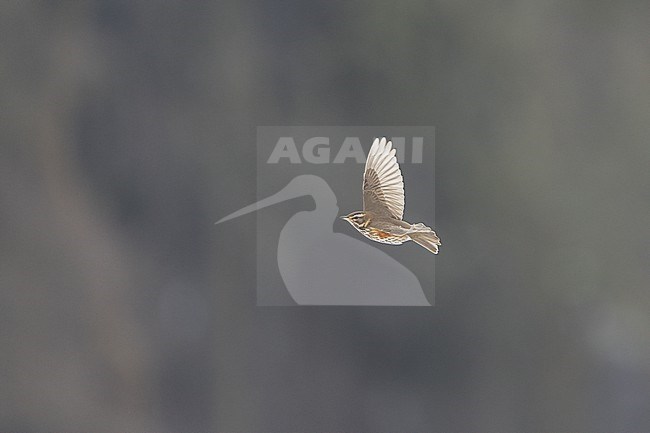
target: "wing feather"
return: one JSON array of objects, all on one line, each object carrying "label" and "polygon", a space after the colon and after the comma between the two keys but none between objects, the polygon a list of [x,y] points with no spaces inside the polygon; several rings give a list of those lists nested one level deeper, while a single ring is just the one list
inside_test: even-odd
[{"label": "wing feather", "polygon": [[403,179],[399,165],[395,156],[396,150],[392,148],[392,142],[382,138],[376,138],[368,154],[364,175],[363,190],[364,210],[373,212],[379,215],[389,216],[401,220],[403,216],[404,206],[404,190]]}]

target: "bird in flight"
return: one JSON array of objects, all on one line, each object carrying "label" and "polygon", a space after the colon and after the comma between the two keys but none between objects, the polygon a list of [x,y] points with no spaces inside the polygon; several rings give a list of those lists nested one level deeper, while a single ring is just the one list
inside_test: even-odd
[{"label": "bird in flight", "polygon": [[392,142],[382,138],[376,138],[370,150],[366,161],[363,184],[363,211],[356,211],[340,218],[347,221],[362,234],[371,240],[387,244],[398,245],[411,240],[437,255],[441,243],[439,238],[433,230],[422,223],[411,224],[403,220],[404,204],[404,186],[402,174],[395,156],[396,150],[392,148]]}]

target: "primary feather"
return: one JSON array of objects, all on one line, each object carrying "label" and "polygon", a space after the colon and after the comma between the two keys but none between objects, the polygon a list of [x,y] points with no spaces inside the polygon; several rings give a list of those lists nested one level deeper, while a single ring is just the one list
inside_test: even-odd
[{"label": "primary feather", "polygon": [[376,138],[369,152],[364,173],[363,191],[364,211],[369,211],[379,215],[389,216],[399,220],[403,219],[404,207],[404,187],[402,174],[395,156],[396,151],[392,147],[392,143],[384,138]]}]

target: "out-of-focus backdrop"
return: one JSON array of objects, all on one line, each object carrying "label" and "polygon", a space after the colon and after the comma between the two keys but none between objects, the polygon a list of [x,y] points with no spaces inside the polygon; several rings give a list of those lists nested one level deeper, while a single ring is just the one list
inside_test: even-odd
[{"label": "out-of-focus backdrop", "polygon": [[[650,431],[650,43],[650,3],[642,1],[390,2],[269,1],[191,2],[0,2],[0,431],[186,432],[459,431],[504,432],[577,431]],[[314,125],[436,125],[436,229],[444,241],[436,263],[436,308],[259,308],[255,306],[255,216],[215,228],[216,219],[255,201],[255,126],[260,125]]]}]

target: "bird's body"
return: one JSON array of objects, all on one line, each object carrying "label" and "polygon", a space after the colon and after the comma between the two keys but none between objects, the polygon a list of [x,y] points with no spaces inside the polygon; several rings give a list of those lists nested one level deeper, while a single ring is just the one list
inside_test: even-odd
[{"label": "bird's body", "polygon": [[377,217],[373,212],[358,212],[353,214],[352,218],[354,222],[351,224],[362,234],[372,240],[382,243],[396,245],[401,244],[409,240],[407,232],[411,225],[403,221],[392,218],[387,218]]},{"label": "bird's body", "polygon": [[368,156],[364,173],[363,192],[364,210],[355,212],[342,217],[366,237],[377,242],[394,245],[399,245],[407,241],[412,240],[436,255],[441,241],[434,231],[422,223],[413,224],[403,221],[404,201],[404,189],[402,175],[395,156],[395,149],[392,149],[392,143],[383,138],[374,141]]}]

